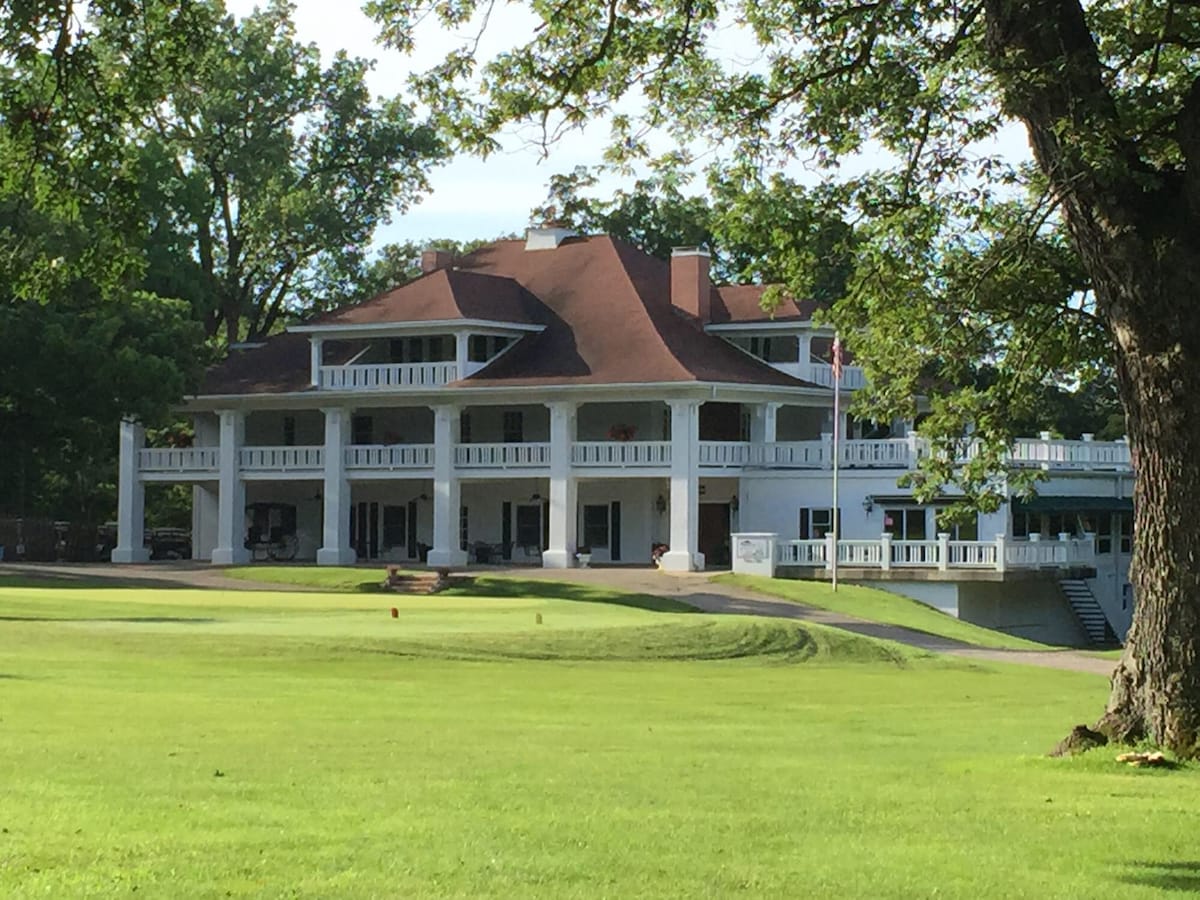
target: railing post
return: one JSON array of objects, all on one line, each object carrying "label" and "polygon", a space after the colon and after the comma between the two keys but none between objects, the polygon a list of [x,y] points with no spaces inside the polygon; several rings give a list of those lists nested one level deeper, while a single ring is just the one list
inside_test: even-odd
[{"label": "railing post", "polygon": [[836,536],[831,532],[826,534],[825,539],[825,570],[832,570],[836,559],[838,550]]},{"label": "railing post", "polygon": [[833,464],[833,442],[831,433],[822,433],[820,437],[822,450],[822,468],[831,469]]},{"label": "railing post", "polygon": [[893,534],[886,532],[881,534],[880,542],[881,546],[881,570],[890,572],[892,560],[892,550]]},{"label": "railing post", "polygon": [[950,551],[949,546],[950,538],[950,534],[945,532],[940,532],[937,534],[938,554],[938,570],[945,571],[949,569],[950,559]]},{"label": "railing post", "polygon": [[1056,557],[1061,557],[1061,559],[1056,558],[1055,562],[1060,562],[1065,566],[1069,561],[1069,553],[1070,543],[1072,536],[1061,531],[1058,535],[1059,546],[1056,549]]},{"label": "railing post", "polygon": [[998,572],[1006,572],[1006,554],[1007,538],[1005,534],[997,534],[995,542],[996,544],[996,562],[995,567]]}]

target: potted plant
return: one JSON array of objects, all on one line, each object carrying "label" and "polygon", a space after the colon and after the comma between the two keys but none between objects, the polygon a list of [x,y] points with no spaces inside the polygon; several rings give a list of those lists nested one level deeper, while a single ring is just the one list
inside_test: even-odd
[{"label": "potted plant", "polygon": [[589,568],[591,557],[591,550],[590,546],[585,545],[578,547],[575,557],[581,568]]}]

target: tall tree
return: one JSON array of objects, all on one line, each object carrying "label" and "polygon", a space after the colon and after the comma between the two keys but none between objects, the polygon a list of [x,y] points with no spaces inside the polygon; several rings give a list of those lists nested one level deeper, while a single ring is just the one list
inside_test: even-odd
[{"label": "tall tree", "polygon": [[[1163,0],[1121,0],[1100,4],[1071,0],[962,0],[863,2],[856,0],[646,0],[529,5],[539,22],[530,41],[479,65],[469,43],[421,81],[424,97],[459,141],[484,153],[494,148],[497,129],[513,121],[542,125],[544,140],[605,115],[616,130],[610,157],[618,161],[645,150],[644,128],[665,128],[690,146],[707,137],[731,157],[768,168],[802,156],[829,173],[862,242],[848,294],[834,312],[852,347],[874,377],[882,405],[903,404],[927,361],[991,356],[1000,375],[989,388],[960,388],[939,399],[933,424],[947,435],[969,418],[993,450],[1004,445],[1007,402],[1043,381],[1110,357],[1116,369],[1136,464],[1135,618],[1100,728],[1116,739],[1148,737],[1184,756],[1200,756],[1200,529],[1194,514],[1200,500],[1200,320],[1194,313],[1200,226],[1200,5]],[[462,0],[372,0],[368,5],[391,43],[407,48],[412,26],[429,12],[458,27],[491,4]],[[989,142],[1013,120],[1023,124],[1033,151],[1033,165],[1010,165]],[[1063,293],[1049,249],[1069,245],[1081,262],[1091,293]],[[711,38],[732,21],[752,48],[720,57]],[[838,164],[868,148],[882,154],[860,174],[838,172]],[[641,116],[615,104],[631,95],[645,101]]]},{"label": "tall tree", "polygon": [[[210,31],[195,49],[189,66],[139,122],[146,142],[141,161],[143,200],[154,212],[147,244],[149,290],[188,297],[210,336],[219,334],[226,343],[258,339],[280,326],[285,315],[318,303],[319,276],[359,267],[376,227],[427,190],[426,172],[446,154],[432,129],[419,123],[411,107],[398,97],[374,102],[365,83],[371,63],[339,53],[324,67],[317,46],[296,40],[290,3],[275,0],[240,20],[226,14],[221,0],[196,4],[210,20]],[[164,43],[175,40],[170,17],[146,17],[133,24],[138,40],[129,46],[130,21],[111,15],[103,21],[102,34],[113,41],[112,58],[128,59],[128,65],[150,65]]]}]

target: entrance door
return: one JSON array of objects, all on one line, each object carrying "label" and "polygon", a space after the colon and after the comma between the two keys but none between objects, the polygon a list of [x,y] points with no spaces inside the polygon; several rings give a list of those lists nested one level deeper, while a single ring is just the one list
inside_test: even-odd
[{"label": "entrance door", "polygon": [[731,519],[729,503],[700,503],[699,508],[698,535],[698,550],[705,555],[706,565],[712,567],[727,566],[731,564]]}]

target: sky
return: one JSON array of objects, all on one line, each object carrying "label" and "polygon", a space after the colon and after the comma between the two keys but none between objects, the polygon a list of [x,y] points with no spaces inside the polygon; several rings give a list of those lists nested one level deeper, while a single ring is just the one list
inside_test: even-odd
[{"label": "sky", "polygon": [[[550,176],[600,162],[608,127],[601,123],[563,137],[546,158],[514,134],[501,138],[503,149],[484,160],[463,155],[431,172],[432,192],[376,232],[375,245],[411,240],[418,241],[437,238],[476,239],[523,232],[528,227],[530,210],[546,201]],[[443,32],[431,24],[414,38],[415,50],[411,57],[376,43],[377,26],[364,14],[356,0],[293,0],[298,39],[317,44],[327,60],[341,48],[351,55],[376,60],[369,85],[378,96],[404,93],[408,73],[426,70],[442,60],[448,51],[459,46],[468,35]],[[498,4],[480,47],[481,56],[530,38],[534,20],[514,4]],[[1000,136],[999,143],[1007,157],[1029,157],[1028,144],[1023,129],[1015,127]],[[239,17],[260,4],[254,0],[226,0],[227,8]],[[738,55],[739,36],[731,28],[719,37],[729,44],[731,58]],[[601,182],[600,188],[625,186],[614,177]],[[803,173],[788,173],[804,181]]]}]

